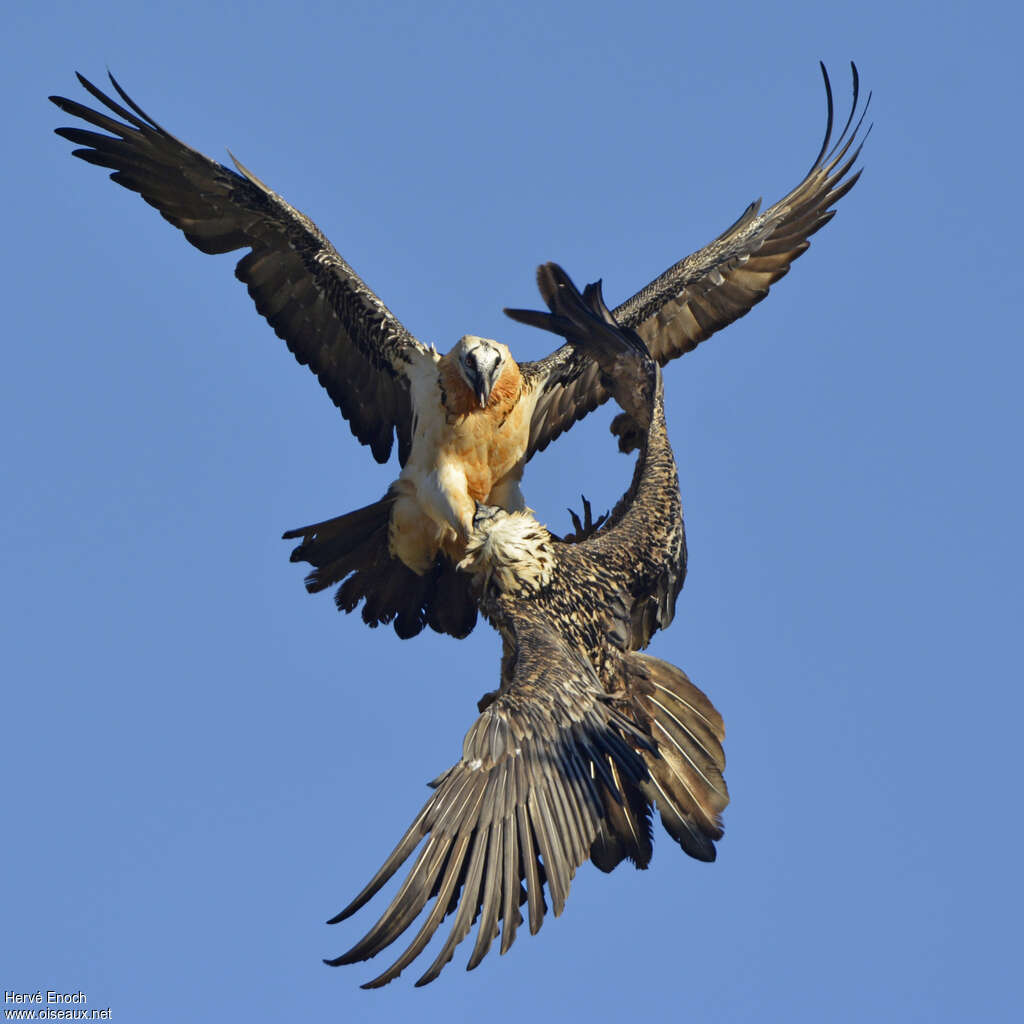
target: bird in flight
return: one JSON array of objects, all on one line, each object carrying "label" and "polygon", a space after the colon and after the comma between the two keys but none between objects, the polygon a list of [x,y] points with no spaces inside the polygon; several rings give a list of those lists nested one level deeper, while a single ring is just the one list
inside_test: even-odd
[{"label": "bird in flight", "polygon": [[641,653],[654,631],[670,624],[685,572],[685,540],[676,466],[665,431],[661,370],[636,332],[618,327],[603,302],[599,285],[590,285],[581,296],[560,266],[547,263],[538,278],[551,315],[516,311],[520,318],[560,333],[599,364],[620,406],[636,425],[640,451],[632,484],[605,524],[577,544],[557,544],[531,513],[478,504],[462,565],[473,581],[481,612],[504,640],[500,689],[480,702],[481,714],[465,737],[461,760],[432,783],[435,791],[374,878],[331,924],[359,911],[420,847],[418,855],[390,905],[362,941],[328,964],[343,965],[375,957],[411,927],[433,898],[433,905],[409,946],[390,967],[363,987],[386,985],[422,953],[446,916],[455,914],[447,940],[417,985],[434,981],[477,920],[477,937],[467,967],[478,965],[500,933],[502,953],[512,946],[525,903],[531,934],[540,928],[546,908],[545,884],[556,916],[562,913],[574,871],[589,858],[606,872],[626,858],[645,868],[652,855],[650,813],[656,808],[666,829],[689,855],[713,861],[728,793],[724,782],[723,721],[707,697],[676,666]]},{"label": "bird in flight", "polygon": [[[464,556],[478,502],[517,512],[526,508],[520,485],[525,463],[573,424],[608,399],[612,388],[595,360],[567,344],[539,361],[517,363],[504,343],[467,334],[443,355],[411,334],[341,256],[314,224],[231,156],[237,171],[209,158],[177,139],[146,114],[110,75],[120,103],[80,75],[79,81],[107,112],[59,96],[49,97],[60,109],[101,131],[64,126],[56,132],[78,146],[73,155],[111,171],[111,180],[139,194],[203,253],[248,250],[234,270],[262,315],[302,364],[308,365],[356,434],[380,463],[388,461],[396,438],[401,472],[382,499],[353,512],[285,533],[300,542],[291,557],[314,566],[305,583],[312,592],[339,585],[334,599],[341,610],[352,611],[363,601],[363,619],[371,625],[390,621],[400,637],[414,636],[426,626],[459,637],[473,629],[477,612],[467,579],[454,568]],[[853,64],[853,101],[847,122],[833,145],[833,91],[822,64],[827,101],[826,137],[809,171],[794,189],[762,213],[756,201],[717,239],[678,262],[615,309],[616,321],[638,333],[660,365],[686,352],[751,309],[788,270],[860,175],[853,169],[860,151],[859,82]],[[636,444],[629,418],[622,415],[612,424],[624,451]]]}]

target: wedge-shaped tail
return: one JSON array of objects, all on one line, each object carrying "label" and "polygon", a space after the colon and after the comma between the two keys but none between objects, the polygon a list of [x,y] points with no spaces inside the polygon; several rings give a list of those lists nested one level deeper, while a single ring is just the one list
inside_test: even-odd
[{"label": "wedge-shaped tail", "polygon": [[651,745],[641,751],[648,777],[635,787],[620,782],[623,800],[608,804],[599,834],[590,852],[596,867],[608,873],[627,857],[639,869],[647,868],[652,855],[651,811],[657,808],[666,831],[695,859],[707,862],[716,860],[715,842],[723,836],[721,815],[730,800],[723,776],[725,758],[722,746],[724,729],[722,718],[704,693],[677,667],[651,656],[637,653],[627,655],[623,665],[630,719],[641,725]]},{"label": "wedge-shaped tail", "polygon": [[473,629],[478,614],[468,578],[456,571],[449,559],[439,555],[430,571],[420,576],[390,554],[388,543],[389,519],[395,496],[392,488],[382,500],[330,520],[287,531],[282,537],[302,541],[291,553],[291,561],[306,561],[315,568],[305,579],[308,592],[315,593],[339,584],[334,600],[340,611],[352,612],[363,599],[362,620],[372,627],[391,622],[398,636],[405,639],[416,635],[427,625],[439,632],[463,638]]},{"label": "wedge-shaped tail", "polygon": [[723,774],[725,765],[723,720],[706,695],[691,682],[683,671],[669,663],[645,654],[630,655],[632,684],[656,750],[642,752],[651,777],[641,787],[659,812],[665,828],[690,856],[703,861],[714,861],[716,854],[715,841],[722,837],[721,814],[730,800]]}]

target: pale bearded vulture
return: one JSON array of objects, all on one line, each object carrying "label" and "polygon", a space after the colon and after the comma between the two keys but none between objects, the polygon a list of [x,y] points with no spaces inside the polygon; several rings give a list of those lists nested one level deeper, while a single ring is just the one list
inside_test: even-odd
[{"label": "pale bearded vulture", "polygon": [[593,356],[614,383],[614,397],[639,426],[640,454],[632,485],[604,527],[575,545],[557,544],[531,514],[478,506],[463,565],[474,580],[482,614],[503,636],[501,689],[481,701],[481,714],[464,739],[461,760],[432,783],[434,792],[382,868],[332,924],[360,910],[418,849],[419,853],[388,909],[364,938],[330,965],[347,964],[372,958],[401,937],[434,900],[410,945],[390,967],[363,987],[388,984],[421,953],[447,915],[455,914],[446,942],[417,984],[434,980],[475,923],[479,923],[468,967],[476,967],[500,932],[502,953],[513,943],[525,903],[531,934],[540,928],[546,908],[544,886],[556,917],[562,911],[575,870],[589,858],[607,872],[628,856],[641,869],[651,860],[651,810],[690,856],[711,862],[729,795],[724,781],[723,720],[705,695],[675,666],[640,653],[654,630],[668,626],[685,573],[685,541],[676,467],[665,429],[660,370],[635,332],[617,329],[594,285],[581,297],[560,267],[541,267],[540,287],[555,316],[526,314],[532,322],[547,325]]},{"label": "pale bearded vulture", "polygon": [[[312,592],[339,583],[336,604],[349,612],[365,599],[363,617],[370,625],[392,621],[400,637],[416,635],[425,624],[460,637],[471,630],[477,613],[465,579],[452,568],[464,553],[477,501],[519,511],[525,507],[519,484],[527,460],[610,396],[608,385],[595,361],[566,345],[541,361],[517,364],[503,344],[467,334],[445,356],[414,338],[361,280],[314,224],[234,160],[239,173],[206,157],[165,131],[130,99],[111,76],[123,106],[79,75],[80,83],[121,121],[66,98],[50,97],[59,108],[110,134],[65,127],[56,132],[79,146],[73,155],[112,170],[111,180],[138,193],[204,253],[249,249],[235,269],[262,314],[302,364],[307,364],[378,463],[388,461],[396,436],[401,474],[384,499],[348,515],[285,533],[302,541],[291,557],[314,565],[306,585]],[[858,84],[853,68],[853,110],[839,139],[830,149],[834,106],[828,77],[822,65],[828,105],[826,138],[809,172],[794,190],[762,214],[756,201],[720,237],[672,267],[614,310],[619,323],[636,330],[660,364],[684,353],[751,309],[809,245],[808,238],[834,216],[832,207],[856,182]],[[630,423],[620,418],[614,426],[625,450],[633,445]]]}]

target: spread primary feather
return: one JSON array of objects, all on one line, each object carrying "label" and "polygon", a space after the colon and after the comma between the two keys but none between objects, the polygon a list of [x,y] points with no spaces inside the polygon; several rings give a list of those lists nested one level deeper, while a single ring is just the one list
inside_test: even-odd
[{"label": "spread primary feather", "polygon": [[539,276],[553,312],[544,322],[615,368],[615,399],[641,424],[640,453],[632,485],[606,523],[574,545],[558,544],[530,512],[478,506],[462,566],[474,578],[484,615],[503,637],[501,688],[480,701],[481,714],[465,736],[461,759],[437,779],[426,805],[370,882],[331,923],[356,914],[410,858],[415,858],[396,896],[364,938],[329,964],[349,964],[381,954],[426,915],[408,948],[364,987],[387,985],[421,953],[448,914],[454,917],[446,942],[416,984],[432,982],[478,921],[469,967],[476,967],[501,932],[501,952],[510,948],[525,911],[531,933],[540,929],[549,900],[555,916],[563,911],[575,871],[589,858],[606,872],[627,858],[644,868],[652,857],[651,812],[656,808],[668,833],[695,859],[713,861],[728,795],[724,779],[723,722],[707,697],[672,665],[640,653],[654,630],[669,624],[685,571],[685,547],[677,471],[665,430],[660,372],[637,335],[617,327],[593,286],[582,297],[559,267],[548,264]]},{"label": "spread primary feather", "polygon": [[[314,565],[306,583],[311,591],[338,585],[336,603],[348,612],[363,602],[363,617],[370,625],[392,621],[400,636],[412,636],[426,625],[460,637],[470,630],[477,614],[465,582],[456,577],[453,563],[461,557],[475,500],[515,510],[524,507],[519,485],[525,462],[609,397],[609,381],[592,359],[565,344],[543,360],[518,365],[501,344],[467,335],[445,356],[414,338],[311,221],[232,157],[237,171],[208,158],[167,132],[132,100],[111,76],[120,103],[80,75],[80,83],[105,109],[96,110],[68,98],[50,97],[60,109],[98,130],[63,126],[57,133],[76,144],[75,156],[110,170],[113,181],[139,194],[204,253],[249,249],[235,269],[260,312],[301,363],[309,366],[358,437],[381,463],[388,460],[396,439],[402,474],[384,498],[354,512],[285,533],[301,541],[291,557]],[[660,364],[689,351],[760,302],[834,212],[832,208],[856,182],[858,82],[854,67],[851,115],[834,145],[832,92],[825,74],[828,116],[824,142],[810,170],[790,193],[762,213],[755,202],[718,238],[668,269],[613,311],[621,325],[636,330]],[[612,425],[627,448],[636,432],[628,416]]]}]

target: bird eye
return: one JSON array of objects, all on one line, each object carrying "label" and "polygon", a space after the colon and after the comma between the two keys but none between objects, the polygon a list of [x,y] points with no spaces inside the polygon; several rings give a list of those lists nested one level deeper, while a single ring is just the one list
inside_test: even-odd
[{"label": "bird eye", "polygon": [[468,369],[475,370],[477,366],[476,354],[472,353],[468,353],[465,358],[465,363]]}]

